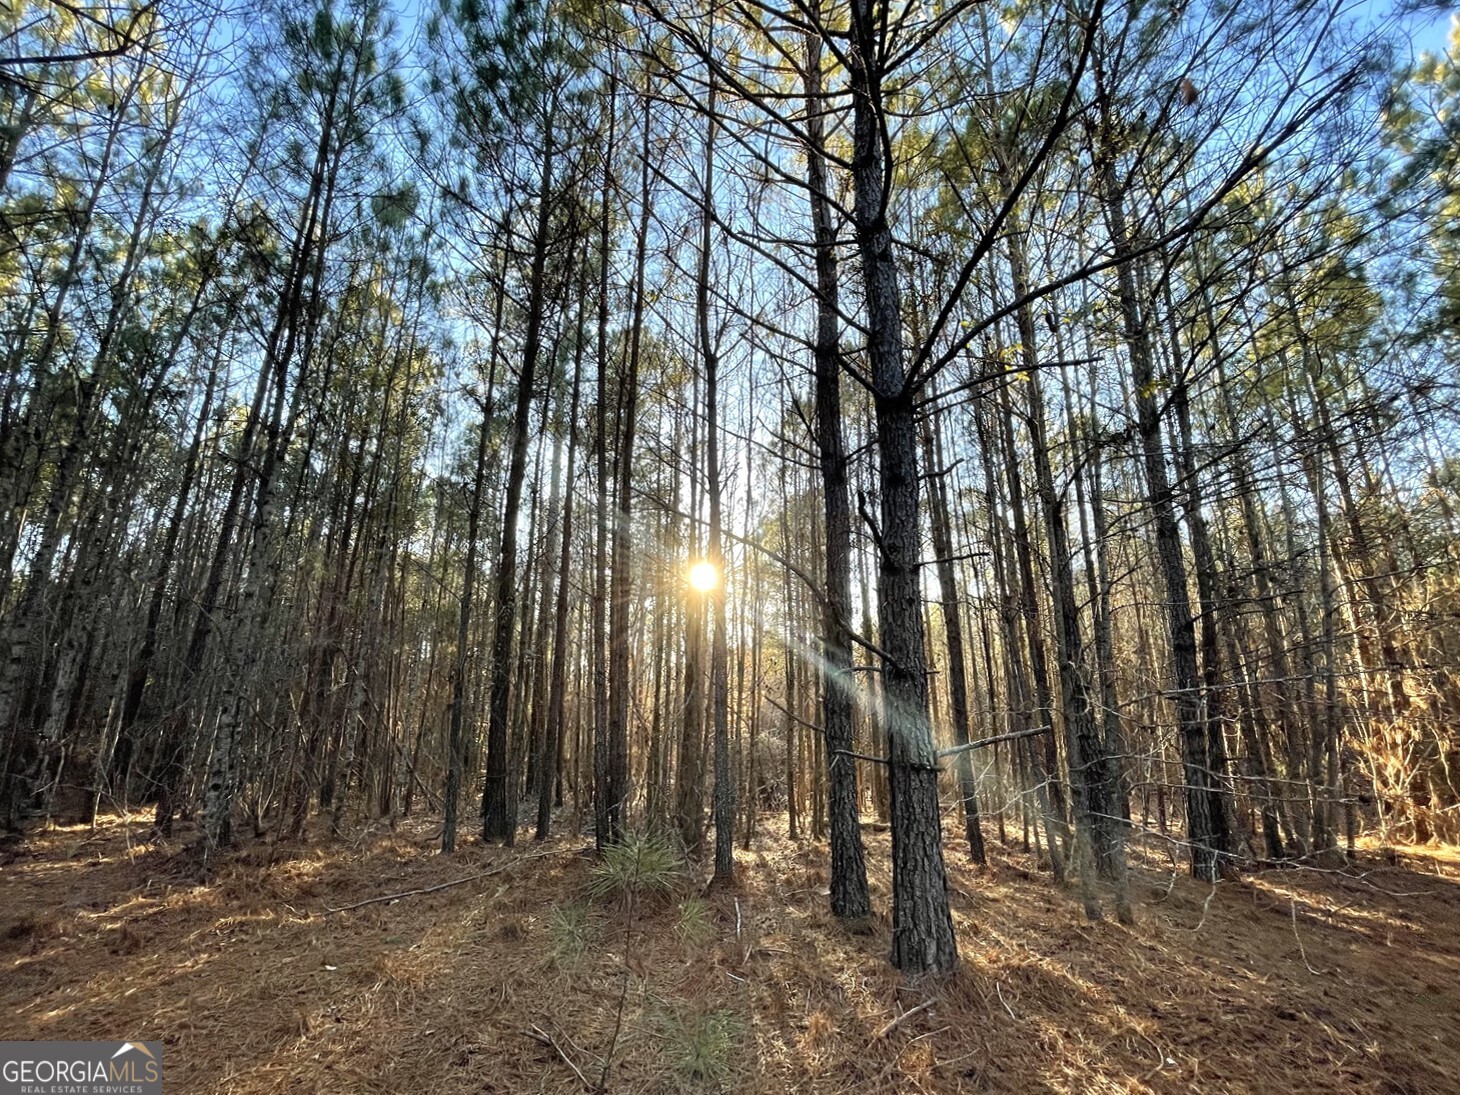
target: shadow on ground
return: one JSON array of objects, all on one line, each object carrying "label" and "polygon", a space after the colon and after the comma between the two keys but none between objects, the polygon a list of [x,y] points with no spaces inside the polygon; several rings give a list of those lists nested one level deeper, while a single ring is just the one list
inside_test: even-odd
[{"label": "shadow on ground", "polygon": [[[180,845],[145,846],[141,814],[32,835],[0,870],[0,1038],[161,1039],[169,1092],[587,1092],[631,1092],[1257,1092],[1432,1093],[1460,1091],[1460,862],[1433,850],[1405,849],[1398,866],[1373,854],[1348,872],[1270,871],[1213,888],[1175,877],[1151,859],[1133,872],[1138,926],[1085,922],[1075,893],[1056,890],[1024,854],[998,849],[991,870],[974,870],[949,849],[950,882],[963,966],[943,983],[908,985],[887,966],[889,889],[886,833],[868,832],[869,871],[880,918],[848,928],[825,912],[826,849],[768,828],[739,860],[740,888],[705,897],[690,883],[674,895],[631,904],[587,897],[591,865],[580,837],[512,851],[474,847],[444,859],[427,826],[373,827],[347,841],[287,848],[258,844],[232,856],[205,886],[193,881]],[[464,884],[331,914],[327,909],[468,877]]]}]

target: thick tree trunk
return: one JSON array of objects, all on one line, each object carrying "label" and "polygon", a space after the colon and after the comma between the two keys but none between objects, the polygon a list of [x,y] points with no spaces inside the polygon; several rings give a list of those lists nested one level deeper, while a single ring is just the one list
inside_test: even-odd
[{"label": "thick tree trunk", "polygon": [[874,390],[880,497],[878,606],[888,750],[893,886],[892,964],[910,974],[952,971],[958,958],[948,904],[937,787],[938,772],[928,714],[920,571],[921,537],[918,508],[919,480],[914,400],[905,370],[899,278],[888,220],[885,182],[890,151],[883,142],[883,96],[878,19],[869,0],[852,0],[852,60],[854,221],[865,292],[869,363]]}]

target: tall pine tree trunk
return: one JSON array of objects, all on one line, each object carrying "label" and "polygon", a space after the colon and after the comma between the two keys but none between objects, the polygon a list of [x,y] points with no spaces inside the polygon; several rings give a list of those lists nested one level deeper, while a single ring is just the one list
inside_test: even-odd
[{"label": "tall pine tree trunk", "polygon": [[936,759],[928,713],[922,608],[919,482],[914,398],[905,369],[899,275],[893,250],[885,187],[891,150],[884,144],[880,20],[870,0],[853,0],[851,7],[851,88],[854,105],[853,178],[855,232],[862,265],[870,371],[873,385],[880,495],[880,527],[875,530],[879,557],[878,598],[884,710],[887,726],[893,889],[892,964],[910,975],[950,971],[958,964],[943,862]]},{"label": "tall pine tree trunk", "polygon": [[481,811],[483,841],[514,843],[517,822],[511,811],[515,798],[508,781],[517,779],[516,772],[509,772],[509,716],[513,680],[512,636],[517,619],[517,534],[526,464],[535,378],[541,344],[546,291],[545,280],[553,199],[555,144],[551,114],[545,128],[543,161],[539,183],[528,294],[528,309],[521,364],[518,376],[495,587],[491,677],[488,710],[487,759]]},{"label": "tall pine tree trunk", "polygon": [[806,70],[808,186],[816,247],[817,319],[814,346],[816,424],[825,524],[825,596],[822,612],[822,653],[824,681],[821,716],[828,757],[828,806],[830,841],[830,904],[834,915],[851,920],[871,915],[861,834],[859,797],[853,737],[853,698],[856,694],[849,632],[852,607],[850,574],[851,522],[840,385],[839,292],[835,226],[831,215],[828,174],[823,150],[822,61],[819,37],[808,33]]}]

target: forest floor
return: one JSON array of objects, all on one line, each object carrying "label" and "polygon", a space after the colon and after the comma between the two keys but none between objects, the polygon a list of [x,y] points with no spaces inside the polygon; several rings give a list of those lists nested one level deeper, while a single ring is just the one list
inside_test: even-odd
[{"label": "forest floor", "polygon": [[[738,861],[740,888],[706,895],[698,886],[625,905],[587,896],[594,865],[580,836],[509,850],[472,845],[447,858],[436,854],[436,829],[414,823],[371,827],[347,841],[293,847],[259,842],[228,857],[206,886],[195,882],[179,842],[146,846],[142,814],[38,832],[0,858],[0,1039],[160,1039],[169,1093],[588,1092],[599,1089],[610,1048],[609,1092],[1457,1092],[1460,1084],[1460,857],[1425,848],[1371,851],[1346,872],[1270,871],[1213,887],[1193,882],[1152,857],[1132,872],[1137,926],[1084,920],[1076,892],[1057,889],[1027,855],[994,846],[992,868],[980,872],[949,848],[950,888],[963,968],[945,981],[909,986],[888,964],[888,835],[868,828],[869,871],[879,918],[848,929],[826,911],[826,846],[791,840],[768,825]],[[465,884],[336,913],[332,908],[471,876]]]}]

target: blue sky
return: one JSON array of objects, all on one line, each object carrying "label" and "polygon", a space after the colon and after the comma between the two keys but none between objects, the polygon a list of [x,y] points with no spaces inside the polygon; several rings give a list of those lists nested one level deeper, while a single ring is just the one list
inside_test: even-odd
[{"label": "blue sky", "polygon": [[[1452,20],[1460,16],[1460,9],[1452,7],[1448,10],[1434,9],[1416,14],[1399,17],[1400,24],[1408,32],[1416,58],[1422,52],[1439,52],[1444,49]],[[1364,0],[1357,10],[1366,13],[1371,22],[1378,23],[1390,18],[1397,5],[1390,0]]]}]

